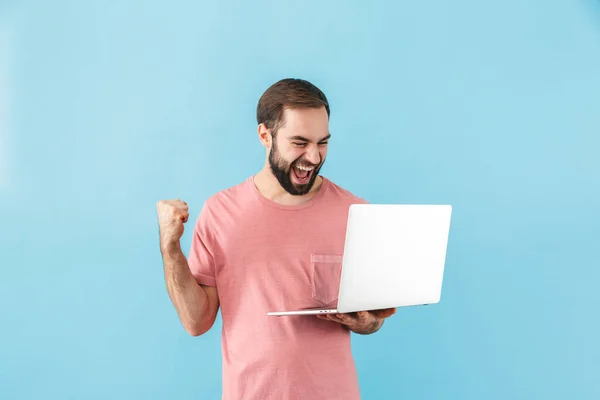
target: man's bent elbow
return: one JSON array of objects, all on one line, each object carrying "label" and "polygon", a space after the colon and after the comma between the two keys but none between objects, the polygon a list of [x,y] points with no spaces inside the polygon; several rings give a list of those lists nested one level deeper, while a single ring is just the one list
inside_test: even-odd
[{"label": "man's bent elbow", "polygon": [[187,321],[182,324],[184,328],[188,334],[195,337],[200,336],[204,334],[210,330],[214,324],[214,319],[212,318],[207,321]]},{"label": "man's bent elbow", "polygon": [[187,333],[192,336],[195,337],[197,337],[202,335],[208,331],[204,330],[191,326],[193,327],[184,327]]},{"label": "man's bent elbow", "polygon": [[195,324],[191,323],[193,324],[183,324],[184,329],[185,329],[188,334],[195,337],[200,336],[206,333],[210,328],[211,327],[206,327],[199,324]]}]

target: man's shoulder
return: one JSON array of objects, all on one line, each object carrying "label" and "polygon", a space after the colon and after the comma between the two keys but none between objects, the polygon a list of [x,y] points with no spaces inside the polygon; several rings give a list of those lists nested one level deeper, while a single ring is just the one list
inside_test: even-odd
[{"label": "man's shoulder", "polygon": [[229,186],[214,193],[207,197],[205,201],[205,207],[218,207],[230,203],[236,203],[242,201],[248,201],[251,197],[250,186],[252,183],[251,178],[247,178],[239,183]]},{"label": "man's shoulder", "polygon": [[204,201],[203,209],[207,212],[212,213],[230,212],[235,209],[244,208],[247,204],[252,201],[254,197],[252,192],[253,188],[253,183],[252,176],[238,183],[215,192],[207,197]]},{"label": "man's shoulder", "polygon": [[340,200],[349,204],[368,204],[367,200],[355,194],[350,190],[345,188],[329,179],[328,178],[328,182],[330,194],[338,200]]},{"label": "man's shoulder", "polygon": [[247,207],[246,203],[250,202],[252,197],[248,185],[252,183],[249,178],[232,186],[222,189],[207,196],[204,200],[197,218],[196,225],[200,227],[212,226],[213,228],[218,226],[222,227],[231,225],[231,220],[236,218]]}]

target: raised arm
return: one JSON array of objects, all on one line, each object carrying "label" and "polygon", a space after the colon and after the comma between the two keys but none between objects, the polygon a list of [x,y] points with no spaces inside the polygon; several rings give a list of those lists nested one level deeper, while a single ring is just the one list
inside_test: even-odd
[{"label": "raised arm", "polygon": [[164,267],[164,273],[168,294],[177,312],[184,329],[192,336],[198,336],[204,334],[213,326],[219,307],[218,293],[215,287],[199,285],[190,270],[187,260],[180,247],[180,239],[183,234],[185,224],[189,217],[188,207],[185,202],[178,200],[164,200],[157,203],[160,238],[160,246]]}]

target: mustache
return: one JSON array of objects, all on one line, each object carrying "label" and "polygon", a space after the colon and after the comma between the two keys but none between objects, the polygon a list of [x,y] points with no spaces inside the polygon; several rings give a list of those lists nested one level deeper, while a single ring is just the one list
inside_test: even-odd
[{"label": "mustache", "polygon": [[296,160],[291,164],[291,168],[292,167],[299,165],[305,166],[308,167],[313,167],[315,168],[322,164],[322,159],[318,164],[314,164],[306,161],[300,160]]}]

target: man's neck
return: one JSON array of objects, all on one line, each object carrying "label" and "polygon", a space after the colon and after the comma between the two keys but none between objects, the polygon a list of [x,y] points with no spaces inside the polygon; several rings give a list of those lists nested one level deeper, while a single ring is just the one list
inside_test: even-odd
[{"label": "man's neck", "polygon": [[254,176],[254,183],[258,191],[266,198],[282,205],[291,205],[289,206],[299,205],[305,203],[311,199],[317,194],[321,187],[323,180],[322,176],[317,176],[314,184],[309,193],[302,195],[291,195],[280,185],[277,179],[273,174],[268,166],[266,166]]}]

